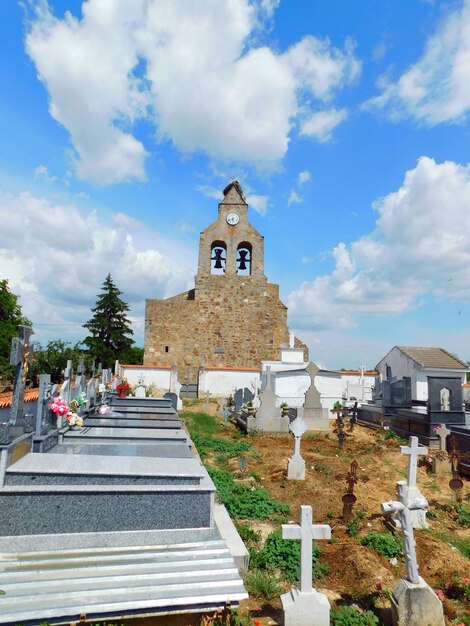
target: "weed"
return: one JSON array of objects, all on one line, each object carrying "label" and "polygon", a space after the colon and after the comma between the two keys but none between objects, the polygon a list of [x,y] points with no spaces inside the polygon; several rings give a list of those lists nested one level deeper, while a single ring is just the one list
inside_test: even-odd
[{"label": "weed", "polygon": [[465,528],[470,528],[470,509],[469,509],[462,505],[457,504],[455,507],[458,515],[456,520],[457,524]]},{"label": "weed", "polygon": [[[237,442],[215,437],[202,436],[196,433],[192,437],[194,443],[200,455],[204,458],[207,454],[208,451],[222,452],[227,454],[229,459],[238,456],[240,456],[247,452],[252,451],[252,447],[247,442],[241,441],[237,441]],[[249,456],[253,457],[253,453]]]},{"label": "weed", "polygon": [[432,536],[453,546],[464,556],[470,559],[470,538],[459,537],[453,534],[447,533],[441,533],[431,530],[427,530],[427,532]]},{"label": "weed", "polygon": [[181,412],[180,415],[183,418],[192,438],[193,438],[193,435],[206,436],[215,434],[221,431],[222,427],[215,417],[202,412]]},{"label": "weed", "polygon": [[261,541],[262,536],[260,531],[256,531],[249,522],[237,522],[236,526],[238,533],[243,541],[252,543],[257,544]]},{"label": "weed", "polygon": [[[300,557],[300,540],[282,540],[281,531],[277,530],[269,534],[261,551],[254,551],[250,552],[251,562],[254,568],[264,569],[279,570],[288,582],[294,583],[299,580]],[[328,569],[327,565],[318,563],[319,558],[321,553],[321,549],[318,544],[314,544],[312,554],[313,577],[319,579],[323,578]]]},{"label": "weed", "polygon": [[226,470],[228,471],[230,469],[229,462],[229,456],[225,453],[220,453],[222,454],[218,454],[215,458],[215,461],[219,469]]},{"label": "weed", "polygon": [[437,511],[431,510],[427,510],[427,518],[431,520],[435,520],[439,519],[439,515]]},{"label": "weed", "polygon": [[380,624],[379,620],[373,612],[368,610],[362,612],[360,609],[350,606],[340,606],[332,609],[331,614],[331,622],[332,626],[375,626]]},{"label": "weed", "polygon": [[258,519],[263,520],[276,513],[288,514],[290,511],[290,506],[273,499],[267,490],[263,488],[250,488],[240,484],[235,483],[232,475],[226,471],[209,468],[208,471],[217,488],[217,494],[221,502],[225,505],[230,516],[236,519]]},{"label": "weed", "polygon": [[330,477],[333,472],[333,468],[326,466],[325,465],[321,463],[317,463],[314,467],[315,471],[317,471],[323,473],[328,477]]},{"label": "weed", "polygon": [[316,441],[317,439],[317,435],[310,433],[305,436],[305,439],[309,441]]},{"label": "weed", "polygon": [[262,478],[261,480],[261,475],[254,471],[251,471],[248,475],[255,479],[256,482],[261,482]]},{"label": "weed", "polygon": [[278,597],[283,591],[278,579],[272,573],[262,569],[255,568],[255,569],[249,571],[244,580],[245,587],[249,593],[266,600],[270,600],[275,597]]},{"label": "weed", "polygon": [[211,616],[203,616],[200,622],[200,626],[253,626],[253,621],[251,616],[244,617],[240,617],[238,613],[228,608],[221,611],[217,611]]},{"label": "weed", "polygon": [[402,546],[397,541],[393,535],[389,533],[383,533],[369,532],[367,535],[360,539],[360,543],[365,546],[370,547],[383,556],[387,558],[391,558],[396,557],[402,554]]},{"label": "weed", "polygon": [[352,518],[347,525],[347,532],[351,537],[356,537],[359,532],[361,525],[362,520],[366,517],[366,513],[362,510],[357,510],[354,514]]},{"label": "weed", "polygon": [[407,440],[397,435],[394,430],[390,428],[389,430],[385,431],[384,440],[388,440],[392,439],[400,443],[405,444],[407,443]]}]

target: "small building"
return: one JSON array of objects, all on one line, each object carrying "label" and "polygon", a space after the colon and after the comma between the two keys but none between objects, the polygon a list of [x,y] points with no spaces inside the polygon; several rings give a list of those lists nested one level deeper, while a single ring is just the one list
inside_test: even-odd
[{"label": "small building", "polygon": [[420,347],[394,346],[377,365],[376,369],[383,380],[392,380],[411,377],[411,386],[412,400],[424,402],[428,400],[428,377],[460,377],[462,385],[466,383],[466,375],[470,368],[466,363],[444,349],[437,347]]},{"label": "small building", "polygon": [[370,371],[362,369],[358,370],[338,370],[338,372],[341,376],[342,384],[342,396],[345,401],[354,401],[363,402],[372,400],[372,392],[375,385],[375,378],[378,374],[378,372],[374,370]]}]

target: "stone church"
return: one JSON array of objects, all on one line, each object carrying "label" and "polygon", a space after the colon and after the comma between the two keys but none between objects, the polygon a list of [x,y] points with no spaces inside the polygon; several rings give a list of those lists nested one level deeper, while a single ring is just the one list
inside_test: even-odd
[{"label": "stone church", "polygon": [[[279,299],[279,286],[268,282],[264,272],[264,237],[248,222],[248,207],[240,184],[234,180],[223,190],[224,198],[218,207],[218,218],[201,233],[198,266],[194,289],[163,300],[146,300],[146,309],[144,365],[177,366],[181,383],[197,383],[199,366],[236,369],[260,368],[260,360],[278,360],[280,346],[288,346],[287,308]],[[303,348],[307,360],[307,348],[296,338],[294,346]]]}]

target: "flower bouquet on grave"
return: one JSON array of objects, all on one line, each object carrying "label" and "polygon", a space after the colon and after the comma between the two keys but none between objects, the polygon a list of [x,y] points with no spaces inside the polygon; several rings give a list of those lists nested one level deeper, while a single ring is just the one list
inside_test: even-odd
[{"label": "flower bouquet on grave", "polygon": [[131,386],[129,384],[126,380],[123,380],[120,384],[116,386],[116,390],[119,396],[119,397],[124,398],[128,395],[131,390]]},{"label": "flower bouquet on grave", "polygon": [[253,415],[255,412],[255,408],[252,401],[250,401],[243,403],[241,406],[241,411],[250,415]]},{"label": "flower bouquet on grave", "polygon": [[69,411],[69,407],[65,401],[61,396],[58,396],[53,398],[51,403],[49,407],[51,411],[57,415],[62,416],[66,415]]},{"label": "flower bouquet on grave", "polygon": [[83,419],[74,412],[70,410],[67,414],[65,418],[66,423],[73,429],[79,428],[83,426]]},{"label": "flower bouquet on grave", "polygon": [[108,405],[105,403],[99,407],[98,412],[101,415],[109,414],[112,412],[112,408]]},{"label": "flower bouquet on grave", "polygon": [[282,402],[280,405],[281,412],[281,416],[285,417],[286,416],[289,414],[289,406],[287,402]]},{"label": "flower bouquet on grave", "polygon": [[79,411],[81,407],[85,405],[87,401],[86,400],[85,394],[84,392],[80,393],[77,397],[70,401],[69,405],[69,409],[73,412],[75,412]]}]

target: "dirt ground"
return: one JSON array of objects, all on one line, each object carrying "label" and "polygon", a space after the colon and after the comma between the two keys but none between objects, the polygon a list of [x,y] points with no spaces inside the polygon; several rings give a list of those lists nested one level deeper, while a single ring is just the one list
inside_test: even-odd
[{"label": "dirt ground", "polygon": [[[387,624],[388,593],[405,571],[402,559],[395,566],[375,551],[360,544],[358,539],[369,531],[386,532],[385,523],[380,511],[380,503],[395,498],[395,484],[406,477],[407,458],[399,452],[400,442],[394,439],[384,439],[384,433],[357,426],[352,434],[348,434],[343,450],[339,452],[337,439],[332,427],[327,435],[304,435],[300,451],[306,462],[306,481],[291,481],[286,479],[287,462],[293,451],[293,438],[289,435],[248,435],[246,439],[262,457],[259,461],[248,458],[248,472],[255,472],[260,479],[257,485],[266,487],[277,500],[291,504],[290,522],[298,523],[300,516],[299,508],[301,504],[310,504],[313,508],[314,522],[330,524],[334,538],[332,542],[321,542],[322,552],[321,562],[329,564],[329,572],[317,587],[326,593],[333,602],[341,598],[348,598],[361,604],[365,597],[376,594],[384,608],[382,619]],[[450,476],[434,476],[424,458],[418,468],[418,486],[429,501],[432,519],[428,519],[431,531],[416,531],[415,535],[420,573],[432,588],[443,590],[453,581],[470,578],[470,561],[448,542],[455,538],[470,539],[470,530],[457,525],[448,484]],[[357,484],[355,488],[357,499],[354,510],[365,511],[357,538],[350,536],[342,519],[342,498],[347,486],[345,480],[336,479],[337,475],[347,473],[353,459],[359,463],[359,476],[368,477],[368,481]],[[267,603],[256,598],[251,598],[242,604],[242,610],[249,610],[262,626],[281,624],[280,600]],[[128,620],[126,624],[152,626],[159,624],[171,626],[192,626],[200,623],[200,618],[166,616],[162,619]],[[270,520],[262,522],[251,521],[251,525],[265,536],[280,526]],[[233,440],[236,427],[229,423],[217,436]],[[464,504],[469,507],[470,481],[464,477]],[[203,411],[203,404],[194,402],[184,410]],[[209,454],[204,462],[216,468],[216,454]],[[444,602],[449,618],[454,618],[452,602]],[[232,458],[229,462],[234,473],[238,472],[237,460]],[[210,413],[216,414],[216,402],[210,404]],[[470,609],[461,605],[460,610]]]}]

